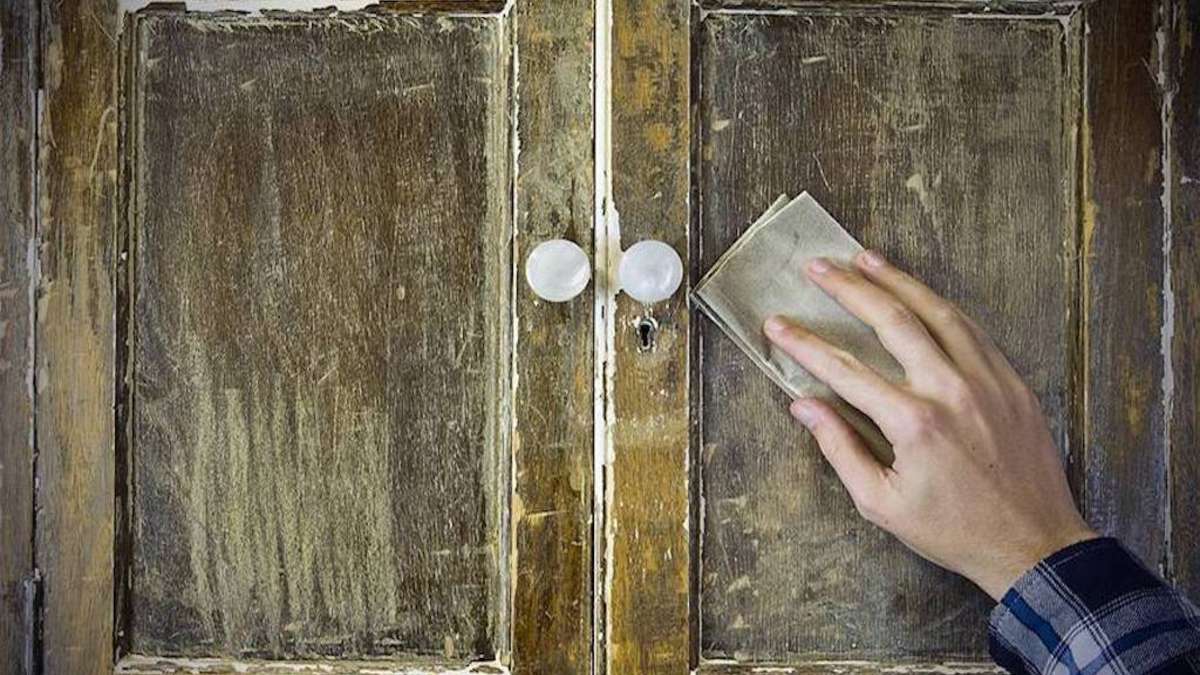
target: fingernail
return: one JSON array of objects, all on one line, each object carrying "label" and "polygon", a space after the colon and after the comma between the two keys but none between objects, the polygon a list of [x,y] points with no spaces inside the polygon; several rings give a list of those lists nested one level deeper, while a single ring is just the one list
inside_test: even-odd
[{"label": "fingernail", "polygon": [[765,333],[769,335],[778,335],[783,333],[788,326],[786,320],[780,316],[776,315],[768,318],[765,322],[763,328]]},{"label": "fingernail", "polygon": [[867,267],[872,268],[878,268],[883,266],[886,262],[882,255],[874,251],[868,250],[862,252],[859,257],[860,261]]},{"label": "fingernail", "polygon": [[807,427],[812,426],[816,419],[816,411],[810,402],[804,399],[798,399],[791,404],[790,409],[791,414],[799,421]]},{"label": "fingernail", "polygon": [[808,267],[809,271],[815,274],[821,275],[825,274],[831,270],[831,265],[825,258],[815,258],[809,262]]}]

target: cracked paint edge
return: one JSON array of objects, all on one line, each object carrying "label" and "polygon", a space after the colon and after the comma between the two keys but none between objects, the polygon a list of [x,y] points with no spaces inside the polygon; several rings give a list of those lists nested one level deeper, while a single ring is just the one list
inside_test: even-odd
[{"label": "cracked paint edge", "polygon": [[1156,35],[1158,64],[1156,80],[1161,97],[1162,191],[1160,198],[1163,215],[1163,223],[1161,243],[1163,283],[1161,293],[1162,309],[1162,323],[1160,333],[1160,348],[1163,372],[1161,384],[1164,484],[1163,490],[1164,510],[1164,558],[1160,563],[1160,572],[1169,579],[1173,572],[1174,562],[1172,542],[1172,439],[1171,430],[1174,413],[1175,385],[1173,352],[1175,333],[1175,295],[1173,285],[1173,212],[1174,170],[1172,155],[1175,89],[1172,85],[1168,71],[1170,54],[1168,33],[1171,22],[1170,7],[1162,2],[1159,6],[1160,22]]}]

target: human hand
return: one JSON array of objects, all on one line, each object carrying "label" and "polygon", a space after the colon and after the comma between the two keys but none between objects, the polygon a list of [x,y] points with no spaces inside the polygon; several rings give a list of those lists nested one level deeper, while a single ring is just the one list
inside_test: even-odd
[{"label": "human hand", "polygon": [[773,316],[763,327],[768,338],[844,399],[870,417],[893,445],[896,459],[891,467],[882,466],[847,422],[827,402],[805,397],[792,402],[791,413],[811,431],[862,515],[932,562],[964,575],[997,600],[1023,574],[1044,557],[1072,543],[1095,537],[1074,506],[1062,463],[1037,399],[989,337],[956,307],[871,251],[858,255],[852,270],[823,259],[811,261],[806,271],[812,281],[875,330],[882,344],[904,368],[906,380],[891,384],[849,354],[802,327]]}]

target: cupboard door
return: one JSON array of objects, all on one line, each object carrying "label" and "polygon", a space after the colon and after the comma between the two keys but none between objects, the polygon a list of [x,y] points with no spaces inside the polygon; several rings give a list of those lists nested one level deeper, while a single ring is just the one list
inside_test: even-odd
[{"label": "cupboard door", "polygon": [[489,657],[505,591],[499,571],[511,388],[506,386],[511,336],[507,136],[502,121],[508,97],[498,20],[460,21],[438,31],[429,19],[378,18],[343,28],[326,19],[227,20],[147,13],[137,19],[130,94],[131,210],[129,513],[130,583],[126,631],[133,653],[226,653],[269,656],[388,651],[390,645],[421,652]]},{"label": "cupboard door", "polygon": [[517,261],[539,240],[566,236],[591,250],[590,9],[587,3],[400,3],[377,11],[246,14],[147,7],[121,19],[107,2],[47,4],[49,89],[43,131],[46,181],[43,303],[45,387],[39,402],[42,491],[38,554],[45,581],[42,657],[44,672],[109,672],[120,672],[263,671],[313,659],[342,673],[390,667],[418,673],[465,667],[477,672],[587,672],[591,665],[591,594],[592,312],[588,293],[558,306],[536,301],[516,276]]},{"label": "cupboard door", "polygon": [[[912,271],[979,320],[1040,396],[1085,516],[1097,529],[1120,537],[1149,564],[1171,577],[1177,561],[1196,557],[1196,542],[1168,525],[1197,517],[1167,486],[1191,464],[1171,433],[1176,310],[1168,281],[1172,243],[1164,168],[1164,88],[1171,86],[1164,48],[1174,39],[1175,4],[1101,0],[1091,3],[1010,2],[1003,13],[979,3],[706,2],[695,5],[613,1],[613,204],[625,242],[658,237],[687,252],[691,282],[696,281],[778,195],[809,191],[859,240]],[[786,414],[787,399],[711,322],[689,312],[682,298],[649,307],[618,296],[615,313],[609,541],[609,672],[752,672],[764,666],[794,672],[986,670],[987,597],[963,579],[939,569],[861,519],[812,439]],[[652,343],[641,342],[636,327],[653,321]]]},{"label": "cupboard door", "polygon": [[[1075,351],[1075,271],[1076,225],[1074,132],[1079,109],[1073,46],[1058,20],[975,20],[914,14],[880,17],[716,14],[703,23],[699,46],[701,93],[697,132],[711,158],[700,162],[699,268],[710,267],[774,193],[807,188],[864,243],[880,250],[977,317],[1040,396],[1061,449],[1077,449],[1070,431],[1071,372]],[[922,560],[858,515],[810,435],[800,433],[785,410],[786,400],[710,322],[701,322],[697,357],[700,461],[705,508],[700,563],[701,648],[712,658],[759,661],[805,654],[879,659],[903,656],[929,660],[983,656],[988,598],[965,580]]]}]

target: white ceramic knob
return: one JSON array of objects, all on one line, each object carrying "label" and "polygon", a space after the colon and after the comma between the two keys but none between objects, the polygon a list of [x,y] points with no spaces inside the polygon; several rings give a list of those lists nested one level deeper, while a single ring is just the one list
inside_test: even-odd
[{"label": "white ceramic knob", "polygon": [[623,253],[618,267],[618,276],[622,289],[635,300],[647,304],[663,301],[671,297],[680,286],[683,276],[683,267],[681,258],[672,247],[660,241],[654,240],[645,240],[636,243]]},{"label": "white ceramic knob", "polygon": [[549,302],[564,302],[572,299],[581,293],[588,284],[591,277],[591,265],[585,252],[576,244],[567,240],[557,239],[543,242],[536,246],[526,259],[525,269],[527,282],[537,296]]}]

